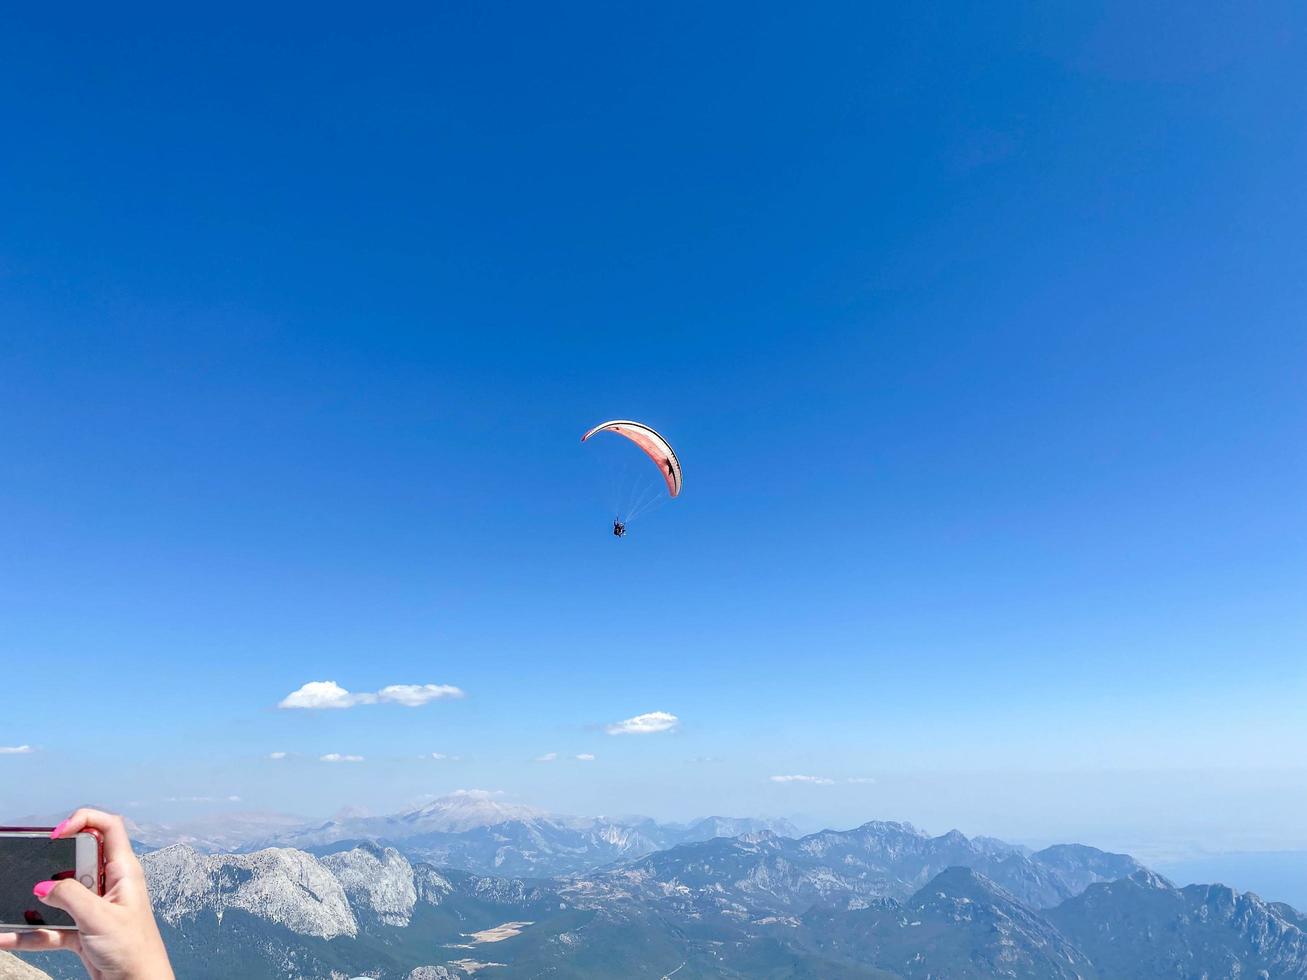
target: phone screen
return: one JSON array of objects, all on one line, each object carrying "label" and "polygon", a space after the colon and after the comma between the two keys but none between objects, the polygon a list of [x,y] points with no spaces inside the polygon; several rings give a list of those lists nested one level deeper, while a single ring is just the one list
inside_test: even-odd
[{"label": "phone screen", "polygon": [[42,903],[33,895],[33,887],[40,881],[72,879],[76,873],[76,839],[51,840],[44,836],[25,837],[0,835],[0,926],[21,927],[49,925],[72,926],[74,920],[66,913]]}]

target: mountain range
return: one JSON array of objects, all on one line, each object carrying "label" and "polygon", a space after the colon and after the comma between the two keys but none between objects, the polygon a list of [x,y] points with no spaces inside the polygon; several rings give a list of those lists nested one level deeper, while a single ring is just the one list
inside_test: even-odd
[{"label": "mountain range", "polygon": [[[192,843],[170,843],[142,856],[161,926],[180,977],[265,979],[374,977],[380,980],[663,978],[815,978],[871,980],[992,977],[1097,980],[1163,977],[1307,977],[1307,919],[1290,907],[1216,885],[1176,887],[1127,856],[1072,843],[1036,851],[954,831],[934,837],[904,823],[882,822],[800,836],[745,821],[715,820],[671,827],[647,821],[561,818],[455,798],[392,817],[350,816],[285,832],[304,843],[206,853]],[[500,862],[573,869],[526,876],[435,864],[421,856],[434,846],[479,864],[496,859],[490,841],[506,851]],[[75,961],[47,956],[32,959],[52,977],[81,976]],[[610,849],[623,847],[628,856],[600,865]],[[691,838],[638,853],[679,836]],[[711,829],[741,833],[704,837]]]},{"label": "mountain range", "polygon": [[644,817],[617,818],[559,816],[519,804],[504,802],[484,791],[463,790],[390,816],[344,813],[324,822],[302,821],[278,815],[244,815],[237,821],[212,820],[180,826],[136,824],[131,828],[133,839],[146,850],[181,842],[204,852],[240,852],[272,847],[291,847],[323,856],[364,842],[397,847],[411,858],[437,865],[508,876],[552,877],[591,869],[611,862],[646,855],[681,843],[765,831],[797,837],[798,831],[788,821],[710,816],[687,824],[659,823]]}]

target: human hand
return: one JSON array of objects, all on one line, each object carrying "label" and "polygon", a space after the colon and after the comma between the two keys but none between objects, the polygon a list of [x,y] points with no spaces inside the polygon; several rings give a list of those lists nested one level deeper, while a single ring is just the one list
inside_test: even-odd
[{"label": "human hand", "polygon": [[34,882],[34,895],[45,904],[68,912],[77,924],[77,931],[44,929],[14,933],[0,933],[0,950],[31,952],[67,949],[79,955],[92,980],[172,980],[174,976],[152,911],[141,865],[134,854],[122,818],[92,809],[80,809],[52,831],[52,838],[65,838],[89,830],[99,831],[104,844],[106,891],[103,898],[74,880]]}]

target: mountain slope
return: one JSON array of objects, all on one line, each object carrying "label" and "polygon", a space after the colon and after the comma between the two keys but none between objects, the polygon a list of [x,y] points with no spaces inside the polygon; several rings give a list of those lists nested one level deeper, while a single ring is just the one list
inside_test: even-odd
[{"label": "mountain slope", "polygon": [[[928,980],[1003,977],[1013,980],[1146,980],[1150,978],[1286,977],[1307,980],[1307,941],[1303,917],[1289,907],[1218,886],[1176,887],[1143,869],[1110,883],[1092,879],[1137,865],[1128,858],[1070,845],[1033,852],[955,833],[930,838],[906,825],[872,823],[848,832],[826,831],[793,841],[767,832],[684,844],[599,871],[546,882],[489,876],[414,862],[397,849],[366,843],[319,857],[288,848],[209,856],[185,846],[169,847],[142,858],[161,927],[180,976],[201,979],[287,980],[367,975],[378,980],[528,980],[607,980],[611,977],[689,980]],[[72,957],[45,955],[33,960],[55,978],[81,977],[81,968]],[[935,863],[955,853],[973,863],[943,868],[917,889],[910,886]],[[1033,903],[1091,880],[1082,893],[1041,911]],[[982,866],[1007,877],[998,882]]]},{"label": "mountain slope", "polygon": [[1098,965],[1104,976],[1155,977],[1189,976],[1307,978],[1307,939],[1300,916],[1286,906],[1266,903],[1252,893],[1239,893],[1221,885],[1193,885],[1180,889],[1152,872],[1140,871],[1121,881],[1091,885],[1083,894],[1048,912],[1050,919]]},{"label": "mountain slope", "polygon": [[483,877],[462,872],[439,872],[427,865],[413,865],[396,850],[367,845],[319,859],[304,852],[281,848],[234,855],[201,855],[182,844],[143,856],[142,860],[161,927],[179,975],[189,977],[328,977],[334,970],[348,976],[367,971],[387,977],[405,977],[417,967],[446,968],[486,944],[510,938],[498,934],[477,940],[476,935],[514,922],[522,931],[550,919],[555,924],[539,931],[560,932],[584,919],[552,893],[516,880]]},{"label": "mountain slope", "polygon": [[1086,980],[1096,974],[1091,963],[1047,919],[1021,905],[1012,895],[971,869],[956,867],[941,872],[906,903],[886,899],[859,910],[816,908],[804,916],[797,941],[835,960],[875,964],[906,978],[950,977],[959,979],[1000,977],[1043,978],[1050,980]]},{"label": "mountain slope", "polygon": [[1083,889],[1082,882],[1097,881],[1107,874],[1128,874],[1140,867],[1133,859],[1086,847],[1057,851],[1046,864],[1042,857],[989,839],[970,840],[957,831],[931,838],[907,824],[873,821],[851,831],[824,831],[794,840],[767,833],[681,845],[578,879],[568,892],[577,901],[632,901],[655,904],[677,914],[722,914],[742,916],[803,912],[814,903],[849,904],[889,897],[905,900],[948,867],[969,867],[987,876],[1031,908],[1049,908]]},{"label": "mountain slope", "polygon": [[0,980],[49,980],[49,975],[18,958],[7,953],[0,952]]},{"label": "mountain slope", "polygon": [[253,841],[248,848],[291,847],[322,855],[369,842],[397,848],[412,860],[497,875],[544,877],[584,872],[613,862],[642,856],[680,843],[768,830],[796,834],[789,821],[770,821],[751,818],[707,817],[686,825],[658,823],[646,818],[613,819],[559,816],[501,801],[482,791],[461,791],[408,811],[381,817],[344,815],[319,824],[302,826]]}]

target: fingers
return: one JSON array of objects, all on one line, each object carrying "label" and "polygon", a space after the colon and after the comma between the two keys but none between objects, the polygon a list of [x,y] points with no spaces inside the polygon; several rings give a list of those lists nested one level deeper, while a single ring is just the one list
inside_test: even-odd
[{"label": "fingers", "polygon": [[44,929],[29,931],[0,933],[0,950],[16,951],[43,951],[63,949],[80,950],[80,938],[78,932]]},{"label": "fingers", "polygon": [[141,877],[138,862],[108,861],[105,866],[105,893],[107,894],[126,883],[137,880]]},{"label": "fingers", "polygon": [[35,886],[34,893],[38,899],[46,904],[69,913],[80,928],[86,923],[93,922],[105,900],[78,882],[71,880],[65,880],[58,882],[41,882]]},{"label": "fingers", "polygon": [[52,837],[57,838],[70,837],[80,832],[91,830],[98,831],[102,836],[106,860],[111,861],[134,859],[129,837],[121,817],[90,808],[82,808],[73,813],[69,818],[55,828]]}]

